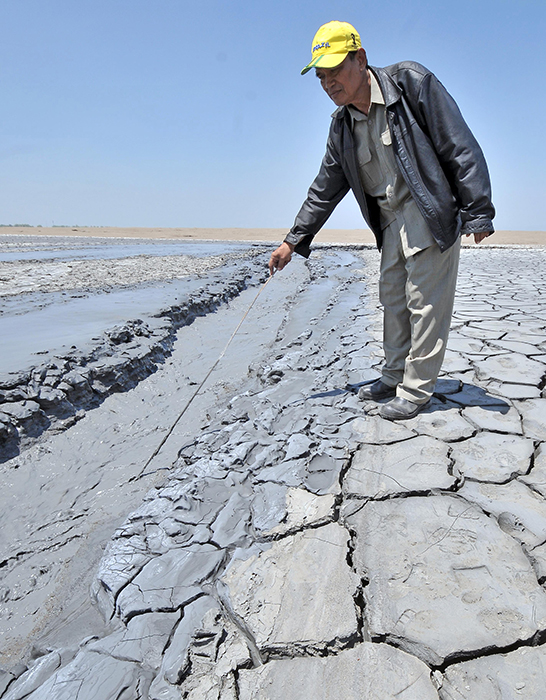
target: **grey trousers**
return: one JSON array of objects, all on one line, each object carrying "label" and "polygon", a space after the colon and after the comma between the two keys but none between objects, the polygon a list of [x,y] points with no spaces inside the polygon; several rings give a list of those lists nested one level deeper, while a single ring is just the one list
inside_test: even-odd
[{"label": "grey trousers", "polygon": [[445,353],[453,307],[460,252],[460,239],[443,254],[435,243],[413,255],[405,256],[400,235],[387,235],[381,252],[380,300],[384,308],[383,344],[385,355],[385,364],[382,371],[382,380],[387,386],[397,387],[397,396],[416,403],[426,402],[432,395]]}]

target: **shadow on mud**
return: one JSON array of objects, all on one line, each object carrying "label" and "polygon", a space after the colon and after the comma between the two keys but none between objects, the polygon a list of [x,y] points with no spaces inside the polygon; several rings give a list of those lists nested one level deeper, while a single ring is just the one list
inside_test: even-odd
[{"label": "shadow on mud", "polygon": [[[505,414],[510,410],[511,406],[501,397],[489,394],[481,387],[452,379],[439,379],[433,397],[432,403],[422,413],[429,413],[454,408],[454,404],[462,408],[471,407],[480,407],[485,410]],[[372,379],[358,383],[348,384],[343,388],[339,388],[310,395],[304,401],[320,399],[338,396],[349,393],[357,394],[360,387],[373,383],[377,379]]]}]

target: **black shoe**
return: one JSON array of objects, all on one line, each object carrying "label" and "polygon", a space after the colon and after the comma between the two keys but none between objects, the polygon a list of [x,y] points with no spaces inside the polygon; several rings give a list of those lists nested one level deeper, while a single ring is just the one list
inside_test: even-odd
[{"label": "black shoe", "polygon": [[373,400],[377,401],[382,399],[394,397],[396,394],[396,388],[384,384],[380,379],[371,384],[361,387],[358,393],[358,398],[362,400]]},{"label": "black shoe", "polygon": [[430,404],[430,399],[423,403],[415,403],[400,397],[396,397],[382,407],[379,413],[380,416],[388,420],[403,420],[410,419],[416,416]]}]

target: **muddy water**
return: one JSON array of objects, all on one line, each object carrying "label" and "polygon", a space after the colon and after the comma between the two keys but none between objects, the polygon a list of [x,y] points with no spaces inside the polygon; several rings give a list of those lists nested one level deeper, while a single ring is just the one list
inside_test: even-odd
[{"label": "muddy water", "polygon": [[223,255],[248,249],[249,243],[159,240],[147,240],[120,238],[116,239],[92,238],[85,238],[85,246],[80,240],[68,237],[54,237],[18,236],[0,235],[0,262],[52,260],[98,260],[117,259],[142,255],[164,256],[183,255],[198,257],[207,257],[211,255]]},{"label": "muddy water", "polygon": [[[128,392],[111,396],[69,430],[52,436],[1,466],[3,488],[0,492],[0,530],[3,539],[0,561],[5,562],[0,599],[0,666],[8,667],[28,653],[29,645],[57,647],[81,641],[83,634],[103,633],[106,625],[92,605],[88,590],[96,565],[110,536],[148,490],[165,478],[180,449],[214,422],[215,412],[235,394],[250,389],[249,366],[275,359],[277,336],[296,337],[331,304],[336,314],[343,313],[343,303],[354,303],[355,291],[350,288],[360,274],[364,259],[357,254],[341,251],[318,254],[311,268],[299,257],[268,285],[219,365],[158,456],[145,471],[145,463],[219,355],[231,333],[256,294],[256,287],[245,291],[228,306],[180,330],[173,353],[159,370]],[[300,385],[311,388],[312,377],[302,373]]]},{"label": "muddy water", "polygon": [[[4,313],[0,318],[0,372],[8,372],[34,366],[39,362],[38,356],[45,349],[62,357],[73,346],[83,351],[106,329],[129,320],[152,316],[202,287],[205,281],[197,276],[180,280],[169,280],[162,282],[160,286],[150,285],[105,293],[77,294],[72,298],[61,295],[33,301],[13,314]],[[17,300],[19,307],[24,303]]]},{"label": "muddy water", "polygon": [[229,277],[235,266],[252,259],[264,246],[234,243],[145,241],[86,239],[86,247],[70,238],[46,238],[40,241],[35,237],[0,236],[0,373],[24,370],[40,363],[38,355],[47,350],[63,357],[71,346],[83,350],[106,329],[114,325],[145,316],[153,316],[203,287],[206,283]]}]

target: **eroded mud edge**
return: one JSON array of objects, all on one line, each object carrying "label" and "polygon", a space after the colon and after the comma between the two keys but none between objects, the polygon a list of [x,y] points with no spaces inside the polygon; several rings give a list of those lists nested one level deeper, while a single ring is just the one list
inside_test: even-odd
[{"label": "eroded mud edge", "polygon": [[99,405],[111,394],[128,390],[155,371],[171,353],[178,329],[192,323],[195,318],[212,313],[250,286],[262,283],[267,277],[264,253],[249,254],[243,266],[230,265],[228,271],[207,275],[202,288],[196,293],[190,293],[186,298],[150,317],[142,319],[136,318],[108,329],[84,352],[74,347],[62,356],[47,354],[41,363],[27,370],[0,375],[0,464],[11,459],[48,432],[66,430],[83,417],[86,411]]}]

